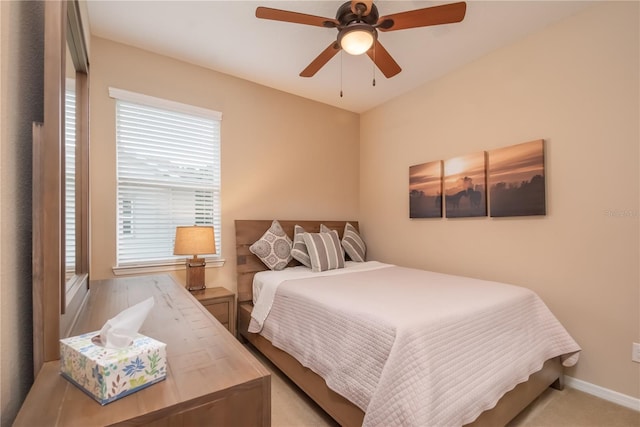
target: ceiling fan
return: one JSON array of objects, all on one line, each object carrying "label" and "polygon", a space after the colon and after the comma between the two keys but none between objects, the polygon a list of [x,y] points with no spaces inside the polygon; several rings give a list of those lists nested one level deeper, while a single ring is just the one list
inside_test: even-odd
[{"label": "ceiling fan", "polygon": [[466,10],[466,2],[460,2],[407,11],[379,17],[378,9],[373,1],[351,0],[343,4],[338,8],[335,19],[264,7],[259,7],[255,10],[257,18],[331,28],[336,28],[338,32],[337,40],[331,44],[323,51],[300,73],[300,77],[312,77],[332,58],[342,49],[353,55],[367,54],[387,78],[394,77],[402,69],[378,40],[378,30],[385,32],[459,22],[463,20]]}]

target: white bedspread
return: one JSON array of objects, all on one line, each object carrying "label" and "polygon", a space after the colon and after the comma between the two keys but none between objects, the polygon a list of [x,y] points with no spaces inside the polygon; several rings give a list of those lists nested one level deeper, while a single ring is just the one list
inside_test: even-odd
[{"label": "white bedspread", "polygon": [[[503,395],[541,368],[546,359],[563,355],[565,366],[577,363],[579,347],[535,293],[521,287],[375,263],[364,263],[362,271],[338,270],[324,277],[312,272],[311,277],[280,280],[285,273],[279,275],[274,290],[265,291],[273,285],[263,285],[254,312],[270,295],[274,297],[266,312],[262,334],[276,346],[284,350],[325,379],[328,386],[351,401],[365,411],[364,426],[455,426],[472,422],[482,411],[492,408]],[[252,319],[254,329],[258,322]]]},{"label": "white bedspread", "polygon": [[252,333],[256,333],[260,332],[272,306],[276,291],[280,284],[285,281],[298,279],[340,275],[353,272],[373,270],[379,268],[390,267],[391,265],[374,261],[364,262],[360,262],[346,261],[344,269],[338,269],[321,272],[314,272],[310,269],[304,266],[300,266],[292,267],[277,271],[270,271],[270,270],[258,272],[254,275],[253,284],[253,298],[254,308],[251,315],[252,319],[248,331]]}]

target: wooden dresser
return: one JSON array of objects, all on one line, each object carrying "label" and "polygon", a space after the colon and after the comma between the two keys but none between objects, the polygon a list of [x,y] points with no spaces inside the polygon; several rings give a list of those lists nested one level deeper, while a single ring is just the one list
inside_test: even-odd
[{"label": "wooden dresser", "polygon": [[152,296],[156,303],[139,332],[167,344],[167,379],[109,404],[102,406],[59,375],[59,361],[45,362],[16,419],[14,426],[97,426],[116,425],[189,426],[208,425],[231,426],[270,426],[270,374],[202,305],[169,275],[159,275],[115,279],[92,282],[89,298],[73,329],[72,336],[99,330],[106,321],[124,309]]}]

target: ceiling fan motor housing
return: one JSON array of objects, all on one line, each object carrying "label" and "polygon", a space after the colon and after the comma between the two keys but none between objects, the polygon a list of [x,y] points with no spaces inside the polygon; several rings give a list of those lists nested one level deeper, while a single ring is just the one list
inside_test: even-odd
[{"label": "ceiling fan motor housing", "polygon": [[[375,4],[372,4],[370,12],[365,16],[356,14],[352,10],[350,1],[349,1],[340,6],[336,14],[336,19],[340,22],[341,26],[345,26],[353,22],[363,22],[372,26],[376,24],[378,20],[379,16],[377,8]],[[363,3],[363,7],[366,11],[366,5],[365,7]]]}]

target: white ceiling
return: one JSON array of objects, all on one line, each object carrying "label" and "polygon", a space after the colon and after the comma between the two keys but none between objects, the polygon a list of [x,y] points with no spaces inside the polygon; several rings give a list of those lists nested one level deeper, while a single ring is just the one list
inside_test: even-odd
[{"label": "white ceiling", "polygon": [[[339,53],[312,78],[299,78],[299,73],[336,38],[338,30],[255,18],[255,7],[264,6],[332,18],[343,1],[229,1],[213,0],[187,1],[147,0],[141,1],[87,0],[91,34],[172,57],[297,95],[359,113],[370,109],[442,75],[487,53],[578,12],[593,3],[581,1],[486,1],[468,0],[466,18],[460,23],[379,33],[379,40],[404,70],[388,80],[375,68],[376,86],[372,86],[374,67],[367,55],[355,56]],[[381,16],[408,10],[428,7],[453,1],[415,1],[377,0],[376,4]]]}]

